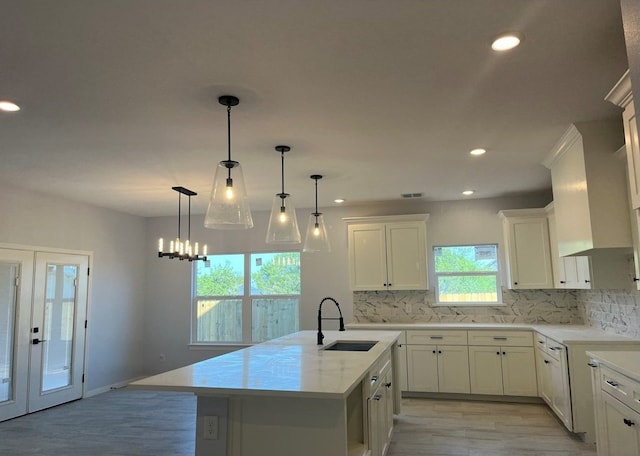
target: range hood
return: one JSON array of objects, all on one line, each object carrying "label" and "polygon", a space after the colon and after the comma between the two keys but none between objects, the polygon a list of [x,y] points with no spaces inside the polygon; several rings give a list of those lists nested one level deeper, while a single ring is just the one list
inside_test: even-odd
[{"label": "range hood", "polygon": [[574,123],[565,133],[555,145],[543,163],[551,172],[556,221],[558,249],[560,256],[588,255],[604,255],[607,250],[611,255],[632,257],[632,240],[624,148],[624,136],[622,123],[619,118],[609,120]]}]

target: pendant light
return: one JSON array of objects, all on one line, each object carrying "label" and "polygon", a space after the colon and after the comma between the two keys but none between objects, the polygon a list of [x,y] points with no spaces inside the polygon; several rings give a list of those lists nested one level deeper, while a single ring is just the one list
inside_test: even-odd
[{"label": "pendant light", "polygon": [[[171,189],[179,193],[178,200],[178,224],[177,239],[170,241],[168,252],[164,252],[164,241],[161,237],[158,242],[158,258],[167,257],[171,259],[188,260],[189,262],[201,260],[207,261],[207,244],[203,246],[202,254],[200,254],[199,247],[199,243],[192,244],[190,238],[191,214],[191,197],[197,195],[197,193],[180,186],[173,187]],[[184,242],[181,237],[181,199],[183,194],[188,196],[188,225],[187,238]]]},{"label": "pendant light", "polygon": [[227,107],[227,117],[228,155],[227,160],[220,161],[217,166],[209,203],[204,222],[205,228],[220,229],[246,229],[254,227],[240,163],[231,159],[231,107],[239,105],[239,99],[231,95],[225,95],[218,98],[219,103]]},{"label": "pendant light", "polygon": [[322,179],[322,175],[315,174],[310,176],[311,179],[315,180],[315,211],[310,215],[303,248],[303,252],[315,253],[318,252],[330,252],[331,250],[329,241],[322,213],[318,213],[318,180]]},{"label": "pendant light", "polygon": [[281,192],[274,195],[273,201],[266,239],[266,243],[271,244],[297,244],[301,242],[301,236],[298,227],[294,205],[292,201],[291,195],[285,192],[284,181],[284,154],[292,149],[288,146],[284,145],[279,145],[274,148],[281,154]]}]

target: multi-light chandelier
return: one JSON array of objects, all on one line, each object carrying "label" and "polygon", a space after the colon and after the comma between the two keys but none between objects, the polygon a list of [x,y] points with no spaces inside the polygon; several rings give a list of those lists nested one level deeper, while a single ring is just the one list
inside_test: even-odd
[{"label": "multi-light chandelier", "polygon": [[[187,260],[191,262],[200,260],[207,261],[207,244],[204,245],[201,253],[198,242],[192,243],[190,239],[191,217],[191,197],[198,194],[184,187],[178,186],[171,188],[175,191],[179,193],[178,200],[178,224],[177,239],[169,241],[169,249],[166,253],[164,250],[164,241],[161,237],[158,242],[158,258],[167,257],[171,259]],[[188,199],[188,213],[187,236],[186,240],[181,239],[181,203],[182,195],[187,195]]]}]

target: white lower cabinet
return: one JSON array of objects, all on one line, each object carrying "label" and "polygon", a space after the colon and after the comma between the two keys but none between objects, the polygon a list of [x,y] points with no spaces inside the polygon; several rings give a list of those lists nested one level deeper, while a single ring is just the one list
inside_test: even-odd
[{"label": "white lower cabinet", "polygon": [[387,453],[391,440],[393,429],[394,397],[393,382],[393,372],[391,368],[391,360],[389,356],[384,355],[375,368],[370,371],[370,392],[367,402],[368,440],[369,452],[368,456],[383,456]]},{"label": "white lower cabinet", "polygon": [[467,343],[467,331],[461,330],[409,330],[406,335],[407,345],[407,382],[409,391],[418,392],[470,393],[469,362]]},{"label": "white lower cabinet", "polygon": [[524,396],[538,396],[533,347],[478,346],[469,346],[471,393],[478,394]]},{"label": "white lower cabinet", "polygon": [[[592,360],[589,365],[595,368],[592,376],[594,407],[596,422],[596,437],[598,456],[613,456],[640,455],[640,382],[610,368]],[[634,361],[624,360],[632,370],[636,370],[638,356],[634,355]]]},{"label": "white lower cabinet", "polygon": [[549,406],[570,431],[572,429],[572,414],[571,397],[569,379],[569,371],[567,361],[567,350],[564,345],[538,334],[537,339],[538,344],[536,347],[537,375],[539,382],[539,395]]},{"label": "white lower cabinet", "polygon": [[408,391],[425,392],[470,393],[469,364],[469,358],[467,346],[425,345],[407,345],[408,365]]}]

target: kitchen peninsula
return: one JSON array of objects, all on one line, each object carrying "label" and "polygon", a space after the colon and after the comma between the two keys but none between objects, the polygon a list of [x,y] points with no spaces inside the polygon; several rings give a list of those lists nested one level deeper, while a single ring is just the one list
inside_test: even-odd
[{"label": "kitchen peninsula", "polygon": [[[316,331],[303,331],[131,383],[131,388],[191,392],[197,396],[196,439],[196,456],[285,456],[290,455],[327,456],[383,455],[386,451],[393,425],[392,414],[399,411],[399,390],[397,386],[397,343],[401,331],[325,331],[325,345],[316,345]],[[337,341],[368,341],[376,343],[367,351],[350,351],[330,350]]]}]

